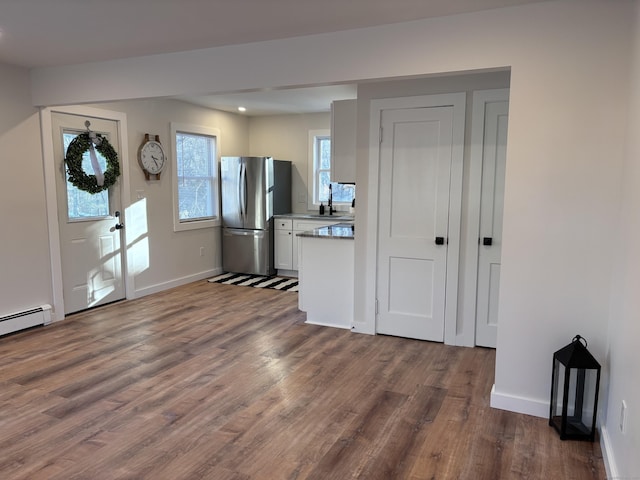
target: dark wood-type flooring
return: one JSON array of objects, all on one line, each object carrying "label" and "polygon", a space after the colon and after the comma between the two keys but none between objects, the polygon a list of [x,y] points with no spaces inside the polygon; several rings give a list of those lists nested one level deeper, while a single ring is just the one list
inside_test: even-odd
[{"label": "dark wood-type flooring", "polygon": [[489,408],[489,396],[494,376],[495,352],[391,337],[359,335],[342,329],[305,325],[305,314],[298,311],[296,293],[207,283],[202,281],[136,300],[122,302],[75,315],[53,325],[0,338],[0,480],[199,479],[311,479],[334,480],[353,479],[605,479],[605,473],[598,443],[560,441],[546,420]]}]

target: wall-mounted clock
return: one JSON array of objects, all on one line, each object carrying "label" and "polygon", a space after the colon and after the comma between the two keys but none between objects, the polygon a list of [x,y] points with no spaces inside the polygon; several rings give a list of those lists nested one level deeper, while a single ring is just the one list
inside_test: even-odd
[{"label": "wall-mounted clock", "polygon": [[149,134],[147,133],[144,138],[139,150],[139,163],[145,175],[146,180],[150,180],[150,175],[155,175],[156,179],[160,180],[160,175],[165,166],[167,158],[163,148],[160,142],[159,135],[155,135],[155,140],[151,140]]}]

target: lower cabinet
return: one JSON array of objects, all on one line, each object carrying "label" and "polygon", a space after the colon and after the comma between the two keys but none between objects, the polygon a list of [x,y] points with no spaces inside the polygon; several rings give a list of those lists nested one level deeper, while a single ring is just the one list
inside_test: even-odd
[{"label": "lower cabinet", "polygon": [[307,313],[306,323],[349,329],[353,325],[354,259],[354,241],[350,239],[339,239],[306,237],[300,237],[300,260],[298,309]]},{"label": "lower cabinet", "polygon": [[[294,270],[293,258],[293,246],[294,242],[291,219],[276,219],[275,223],[274,240],[274,265],[277,270]],[[296,259],[296,271],[297,269],[297,257]]]}]

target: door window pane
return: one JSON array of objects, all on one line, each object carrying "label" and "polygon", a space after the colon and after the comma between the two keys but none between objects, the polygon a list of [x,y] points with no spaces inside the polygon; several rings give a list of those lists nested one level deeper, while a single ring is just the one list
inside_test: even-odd
[{"label": "door window pane", "polygon": [[[86,219],[91,219],[107,217],[110,213],[109,208],[109,189],[93,194],[80,190],[68,181],[68,173],[65,166],[65,173],[67,180],[67,212],[69,221],[78,221]],[[88,175],[93,174],[89,151],[83,154],[82,165],[84,172]],[[63,143],[65,153],[72,140],[76,138],[79,132],[63,132]],[[96,150],[97,159],[103,172],[106,171],[107,165],[106,158]]]}]

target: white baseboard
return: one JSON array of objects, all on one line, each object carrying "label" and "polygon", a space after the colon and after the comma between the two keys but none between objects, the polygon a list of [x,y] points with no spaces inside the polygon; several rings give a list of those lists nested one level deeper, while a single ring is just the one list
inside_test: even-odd
[{"label": "white baseboard", "polygon": [[548,418],[549,412],[549,403],[543,401],[496,392],[495,383],[491,389],[490,406],[494,408],[545,418]]},{"label": "white baseboard", "polygon": [[608,480],[609,479],[616,479],[620,478],[618,472],[617,466],[616,465],[610,438],[607,430],[605,426],[600,426],[600,441],[601,451],[603,456],[603,460]]},{"label": "white baseboard", "polygon": [[334,328],[345,329],[349,330],[352,328],[350,326],[346,326],[342,324],[336,324],[320,322],[317,322],[306,320],[305,323],[310,325],[314,325],[330,327]]},{"label": "white baseboard", "polygon": [[183,285],[196,281],[209,278],[223,273],[222,268],[216,268],[191,275],[174,279],[170,281],[160,283],[139,289],[136,290],[136,298],[138,298],[155,293],[157,293],[165,290]]}]

